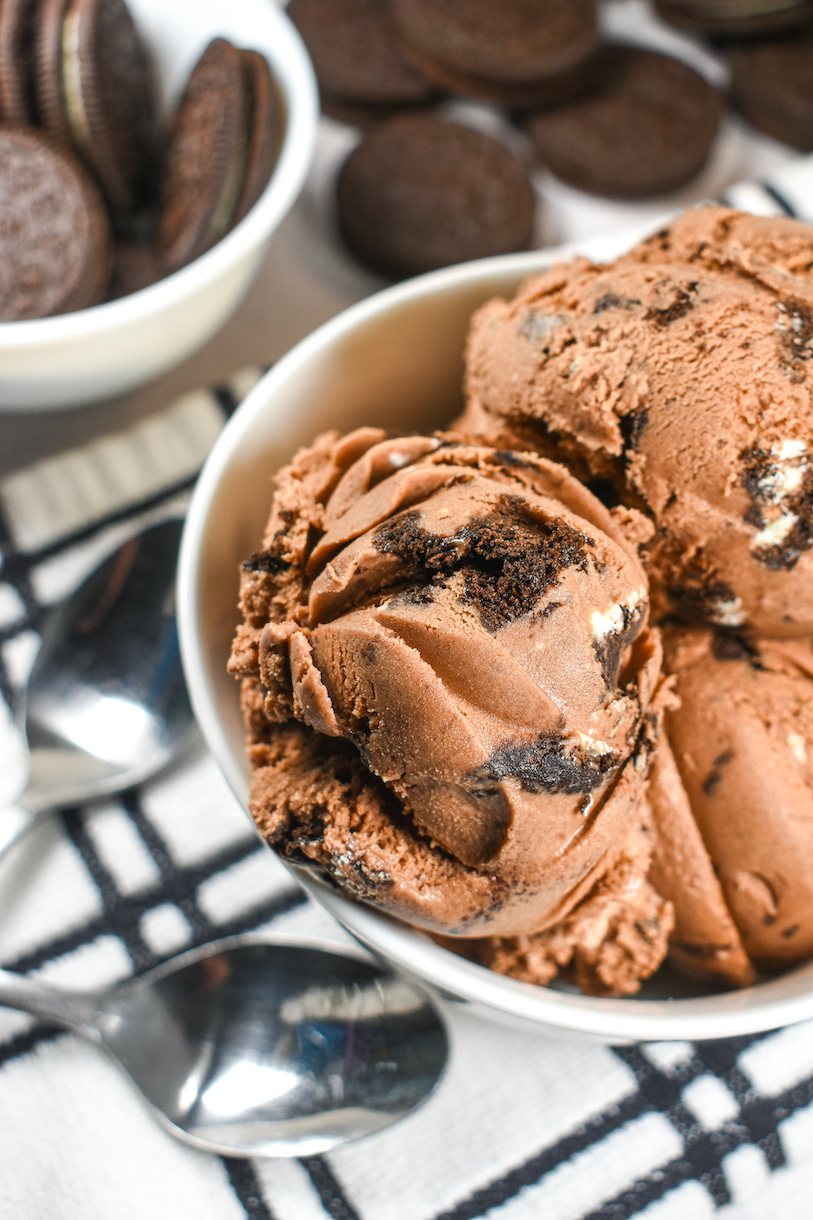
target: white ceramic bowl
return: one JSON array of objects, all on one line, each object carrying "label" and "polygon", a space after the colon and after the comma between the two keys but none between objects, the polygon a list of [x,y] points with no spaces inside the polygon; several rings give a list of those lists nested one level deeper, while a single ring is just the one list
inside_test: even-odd
[{"label": "white ceramic bowl", "polygon": [[[432,273],[380,293],[345,311],[300,343],[264,377],[233,416],[208,459],[194,495],[182,543],[179,576],[179,611],[182,653],[195,710],[205,736],[236,795],[245,806],[248,774],[236,684],[224,671],[236,618],[239,561],[257,548],[270,504],[269,476],[299,447],[328,426],[346,430],[365,423],[414,430],[443,426],[459,408],[464,336],[472,310],[495,293],[512,293],[523,277],[550,264],[551,251],[490,259]],[[359,940],[406,972],[473,1006],[484,1015],[542,1028],[578,1031],[606,1040],[706,1039],[750,1033],[813,1017],[813,963],[773,981],[733,993],[709,995],[662,971],[637,999],[594,998],[506,979],[444,950],[420,934],[344,896],[301,870],[295,870],[303,885]],[[616,239],[584,251],[596,257],[610,257],[624,247]]]},{"label": "white ceramic bowl", "polygon": [[268,242],[299,194],[313,155],[318,117],[318,93],[312,67],[300,37],[283,11],[267,0],[128,0],[131,11],[156,59],[164,109],[168,113],[203,48],[217,34],[265,54],[284,95],[287,113],[285,138],[275,170],[261,198],[240,224],[203,256],[158,283],[115,301],[58,317],[0,323],[0,410],[58,409],[104,399],[146,383],[183,360],[211,337],[234,311],[261,266]]}]

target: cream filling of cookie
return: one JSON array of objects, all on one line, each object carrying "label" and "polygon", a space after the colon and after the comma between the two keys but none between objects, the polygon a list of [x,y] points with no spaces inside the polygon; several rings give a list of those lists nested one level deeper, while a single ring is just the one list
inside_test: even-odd
[{"label": "cream filling of cookie", "polygon": [[797,513],[787,506],[787,500],[801,490],[805,476],[810,466],[807,447],[804,441],[789,439],[771,447],[770,455],[773,460],[771,467],[758,481],[757,486],[761,501],[774,509],[776,515],[754,534],[750,547],[757,550],[780,545],[788,536],[799,518]]},{"label": "cream filling of cookie", "polygon": [[212,245],[226,234],[237,205],[245,174],[247,163],[247,150],[245,141],[233,173],[226,185],[222,195],[220,204],[214,216],[211,229],[212,237]]},{"label": "cream filling of cookie", "polygon": [[615,634],[621,631],[629,620],[629,616],[645,598],[644,591],[634,590],[624,602],[615,603],[611,605],[604,611],[593,611],[590,620],[594,636],[597,641],[604,640],[608,635]]},{"label": "cream filling of cookie", "polygon": [[798,514],[790,512],[782,514],[756,533],[752,541],[752,549],[759,549],[771,547],[781,544],[787,537],[798,520]]},{"label": "cream filling of cookie", "polygon": [[713,616],[715,622],[722,626],[733,627],[741,626],[745,621],[745,615],[740,597],[734,597],[718,602],[715,608]]},{"label": "cream filling of cookie", "polygon": [[809,310],[801,304],[777,302],[776,307],[779,314],[776,325],[776,330],[782,338],[784,346],[790,350],[791,359],[806,359],[810,357],[812,342],[809,332]]},{"label": "cream filling of cookie", "polygon": [[79,51],[80,43],[80,16],[78,2],[74,1],[63,21],[62,34],[62,81],[64,98],[68,122],[75,142],[80,149],[86,150],[90,137],[89,124],[82,91],[82,81],[81,62]]},{"label": "cream filling of cookie", "polygon": [[579,744],[586,754],[593,758],[600,758],[614,753],[613,749],[608,743],[581,732],[578,735]]},{"label": "cream filling of cookie", "polygon": [[792,753],[799,763],[805,764],[807,760],[807,744],[804,737],[794,732],[790,732],[787,736],[788,745]]}]

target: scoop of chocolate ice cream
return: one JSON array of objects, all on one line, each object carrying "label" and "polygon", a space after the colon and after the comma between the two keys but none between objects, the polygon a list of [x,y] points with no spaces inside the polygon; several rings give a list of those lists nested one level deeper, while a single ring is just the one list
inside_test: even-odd
[{"label": "scoop of chocolate ice cream", "polygon": [[[345,889],[427,929],[458,936],[514,936],[538,931],[565,917],[629,851],[629,836],[639,833],[647,757],[656,731],[660,639],[648,629],[647,578],[618,520],[562,467],[532,455],[467,444],[445,437],[388,437],[380,430],[362,429],[345,437],[327,433],[279,474],[263,548],[243,565],[241,598],[245,621],[235,642],[231,670],[242,677],[253,770],[251,809],[266,837],[291,860],[315,864]],[[638,868],[643,885],[649,852]]]},{"label": "scoop of chocolate ice cream", "polygon": [[707,206],[688,213],[611,265],[596,266],[581,258],[529,281],[513,301],[492,300],[475,317],[468,347],[467,380],[472,430],[484,431],[484,419],[538,433],[546,450],[555,441],[563,455],[616,484],[628,501],[647,511],[657,527],[650,546],[650,571],[659,608],[763,634],[801,637],[813,634],[813,252],[813,229],[796,221],[758,217]]},{"label": "scoop of chocolate ice cream", "polygon": [[[682,817],[683,833],[659,842],[654,883],[675,905],[679,961],[699,974],[726,975],[734,982],[748,982],[747,956],[759,969],[774,971],[804,960],[813,953],[813,719],[813,644],[799,640],[745,640],[704,627],[687,627],[666,632],[666,665],[675,678],[680,705],[667,712],[668,735],[677,767],[672,778],[654,773],[653,796]],[[685,830],[690,816],[696,824],[702,843]],[[701,858],[706,854],[714,873]]]},{"label": "scoop of chocolate ice cream", "polygon": [[725,900],[715,869],[693,815],[690,803],[666,735],[661,734],[650,774],[649,802],[652,810],[655,840],[649,877],[657,892],[672,903],[676,918],[669,945],[670,958],[682,973],[729,986],[742,986],[754,981],[755,973]]}]

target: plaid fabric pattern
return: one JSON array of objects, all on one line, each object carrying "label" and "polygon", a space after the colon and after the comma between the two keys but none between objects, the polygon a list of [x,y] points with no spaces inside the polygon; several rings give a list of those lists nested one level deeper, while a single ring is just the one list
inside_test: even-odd
[{"label": "plaid fabric pattern", "polygon": [[[116,1066],[71,1034],[0,1009],[0,1220],[195,1219],[310,1220],[619,1220],[644,1216],[651,1220],[757,1220],[774,1207],[785,1217],[808,1217],[813,1176],[813,1023],[758,1037],[699,1044],[667,1043],[609,1048],[575,1037],[528,1033],[479,1022],[463,1006],[445,1003],[453,1050],[446,1075],[430,1101],[401,1124],[325,1156],[286,1161],[249,1161],[209,1156],[185,1147],[160,1128]],[[0,959],[4,966],[70,987],[103,987],[152,967],[188,947],[248,929],[346,943],[347,937],[300,889],[258,838],[201,743],[168,772],[120,797],[46,818],[0,865]],[[12,719],[49,605],[64,596],[109,551],[148,521],[182,512],[195,472],[221,425],[257,374],[247,374],[228,387],[192,396],[130,432],[16,474],[0,485],[0,796],[11,802],[23,784],[23,750]],[[151,452],[161,453],[162,477],[157,481]]]}]

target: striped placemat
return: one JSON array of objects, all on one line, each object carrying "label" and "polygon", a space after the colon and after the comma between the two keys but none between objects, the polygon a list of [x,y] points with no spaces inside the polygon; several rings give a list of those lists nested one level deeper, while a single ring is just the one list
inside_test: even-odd
[{"label": "striped placemat", "polygon": [[[447,1076],[424,1107],[393,1128],[327,1155],[287,1161],[247,1161],[209,1156],[183,1146],[159,1128],[116,1067],[76,1037],[0,1009],[0,1220],[228,1220],[247,1216],[255,1220],[594,1220],[704,1220],[761,1220],[771,1214],[800,1219],[810,1216],[813,1191],[813,1022],[762,1036],[699,1044],[667,1043],[609,1048],[576,1037],[526,1033],[480,1022],[463,1007],[445,1003],[453,1048]],[[346,935],[304,895],[258,838],[201,743],[159,779],[92,807],[73,808],[45,821],[0,864],[0,961],[9,968],[77,988],[110,985],[201,942],[252,928],[345,942]],[[43,616],[109,551],[147,522],[183,512],[197,471],[229,413],[259,374],[255,369],[224,386],[186,397],[133,429],[18,472],[0,482],[0,798],[11,802],[24,784],[23,752],[12,714],[37,648]],[[800,163],[766,186],[733,187],[728,201],[767,214],[813,215],[810,166]]]}]

